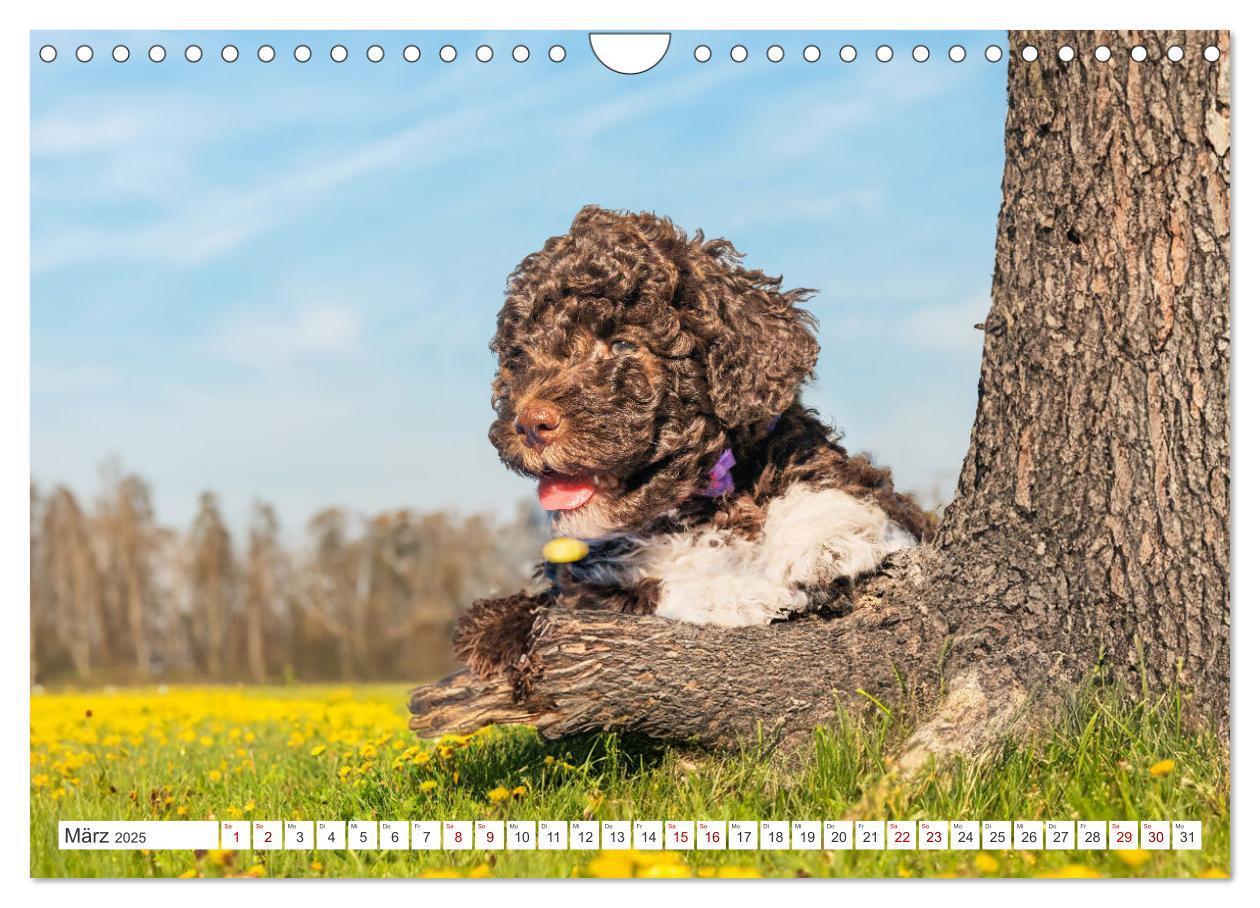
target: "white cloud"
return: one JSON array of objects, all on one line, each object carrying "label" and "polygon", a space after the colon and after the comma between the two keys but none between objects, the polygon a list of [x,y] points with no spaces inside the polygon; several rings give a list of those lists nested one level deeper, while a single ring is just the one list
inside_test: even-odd
[{"label": "white cloud", "polygon": [[133,145],[144,133],[144,119],[133,109],[115,109],[96,113],[66,112],[46,115],[31,121],[30,150],[33,158],[41,156],[60,157],[94,153]]},{"label": "white cloud", "polygon": [[873,217],[882,213],[884,205],[881,193],[877,188],[863,187],[851,190],[809,197],[761,196],[748,200],[739,200],[734,207],[734,213],[723,220],[717,233],[731,233],[751,225],[784,224],[802,222],[826,221],[841,215],[859,214],[866,217]]},{"label": "white cloud", "polygon": [[120,382],[121,377],[115,369],[87,366],[65,366],[48,365],[44,366],[33,366],[31,376],[32,393],[48,393],[75,392],[115,386]]},{"label": "white cloud", "polygon": [[359,145],[294,172],[220,195],[181,186],[171,201],[174,213],[134,228],[83,228],[57,231],[43,236],[32,247],[31,270],[37,273],[79,263],[107,259],[160,262],[166,265],[198,266],[211,261],[244,244],[253,237],[321,204],[328,193],[366,175],[393,167],[417,169],[464,155],[478,146],[493,141],[495,122],[502,113],[519,110],[542,97],[536,90],[503,97],[495,103],[474,108],[457,109]]},{"label": "white cloud", "polygon": [[672,80],[625,96],[614,101],[601,100],[590,104],[571,118],[577,132],[588,137],[607,131],[622,129],[630,123],[645,116],[656,115],[673,105],[689,103],[736,77],[736,69],[719,67],[701,70],[698,75]]},{"label": "white cloud", "polygon": [[982,346],[982,332],[976,329],[975,325],[984,321],[989,307],[988,296],[964,300],[951,304],[928,306],[914,310],[900,321],[901,331],[907,342],[923,350],[963,354],[979,353]]},{"label": "white cloud", "polygon": [[[927,353],[978,356],[982,348],[983,334],[974,326],[984,321],[989,307],[987,295],[948,303],[933,304],[882,311],[868,305],[859,310],[852,309],[824,319],[821,326],[824,346],[869,341],[883,345],[898,344]],[[879,300],[879,288],[864,290],[864,294]]]},{"label": "white cloud", "polygon": [[322,302],[310,304],[279,315],[241,314],[226,321],[207,344],[208,351],[242,365],[258,368],[289,364],[299,360],[350,356],[361,350],[363,327],[359,312],[344,304]]}]

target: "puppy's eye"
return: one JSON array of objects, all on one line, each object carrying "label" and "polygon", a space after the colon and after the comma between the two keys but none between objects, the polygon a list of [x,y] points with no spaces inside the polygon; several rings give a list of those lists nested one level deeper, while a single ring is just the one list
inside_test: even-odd
[{"label": "puppy's eye", "polygon": [[630,354],[637,350],[637,345],[628,341],[621,340],[612,342],[611,349],[614,354],[620,356]]}]

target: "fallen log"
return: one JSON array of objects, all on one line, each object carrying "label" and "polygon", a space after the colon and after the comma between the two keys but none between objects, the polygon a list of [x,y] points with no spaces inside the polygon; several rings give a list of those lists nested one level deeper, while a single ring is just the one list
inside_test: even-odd
[{"label": "fallen log", "polygon": [[[895,662],[913,666],[934,662],[939,653],[928,649],[929,641],[945,639],[926,608],[880,602],[879,590],[895,576],[887,573],[868,588],[857,609],[843,618],[814,618],[761,627],[724,628],[601,611],[539,610],[530,629],[530,642],[520,675],[481,678],[468,669],[410,692],[411,728],[422,736],[470,732],[489,724],[530,723],[546,738],[615,729],[712,746],[732,746],[755,735],[773,741],[797,737],[833,717],[838,701],[854,705],[900,695],[907,678]],[[888,652],[901,653],[899,661],[885,659]]]}]

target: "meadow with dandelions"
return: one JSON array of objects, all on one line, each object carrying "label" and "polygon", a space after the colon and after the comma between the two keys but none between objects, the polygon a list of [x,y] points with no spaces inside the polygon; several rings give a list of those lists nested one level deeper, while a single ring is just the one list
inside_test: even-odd
[{"label": "meadow with dandelions", "polygon": [[[40,877],[638,877],[875,876],[1209,877],[1229,874],[1229,757],[1213,735],[1183,730],[1177,697],[1137,706],[1100,687],[1082,690],[1054,728],[1027,742],[1012,742],[985,764],[940,766],[909,782],[886,773],[886,761],[910,723],[882,708],[858,722],[843,714],[791,757],[756,750],[722,756],[608,734],[548,743],[526,728],[489,729],[470,736],[418,741],[406,730],[405,685],[347,687],[206,687],[38,692],[31,696],[31,874]],[[702,851],[691,852],[349,851],[59,851],[55,842],[58,819],[474,820],[489,819],[1202,819],[1205,845],[1200,852]]]}]

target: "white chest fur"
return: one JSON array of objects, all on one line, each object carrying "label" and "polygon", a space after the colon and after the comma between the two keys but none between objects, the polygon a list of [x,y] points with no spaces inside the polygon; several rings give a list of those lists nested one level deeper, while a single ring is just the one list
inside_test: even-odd
[{"label": "white chest fur", "polygon": [[823,587],[841,578],[856,577],[875,570],[890,553],[915,545],[914,539],[880,509],[841,490],[796,486],[769,504],[762,535],[753,541],[711,529],[648,538],[634,559],[633,573],[640,579],[653,578],[661,582],[657,616],[695,623],[729,626],[763,625],[809,606],[808,588]]}]

